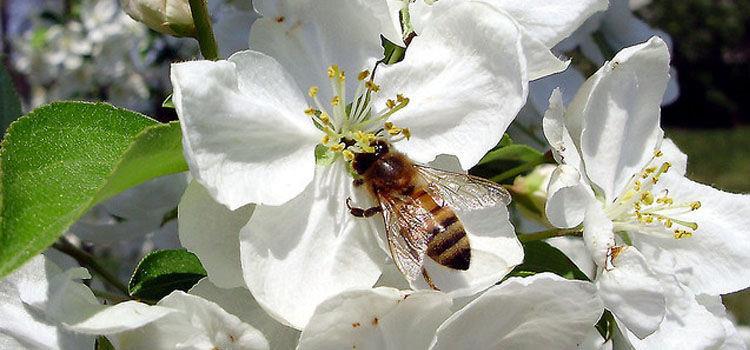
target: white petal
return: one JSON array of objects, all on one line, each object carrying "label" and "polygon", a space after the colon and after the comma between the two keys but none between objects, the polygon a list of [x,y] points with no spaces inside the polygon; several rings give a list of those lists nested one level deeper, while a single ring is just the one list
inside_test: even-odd
[{"label": "white petal", "polygon": [[555,89],[549,99],[549,107],[544,114],[542,122],[544,134],[552,150],[555,160],[560,164],[567,164],[582,172],[583,168],[579,152],[575,141],[569,130],[569,123],[565,117],[565,109],[560,89]]},{"label": "white petal", "polygon": [[562,228],[570,228],[575,227],[582,223],[588,206],[595,202],[593,195],[586,184],[582,181],[580,173],[574,167],[562,164],[556,168],[551,177],[547,191],[548,195],[545,207],[545,213],[547,218],[552,225]]},{"label": "white petal", "polygon": [[285,350],[294,348],[298,341],[300,333],[299,331],[283,325],[268,315],[258,304],[250,292],[243,287],[239,288],[226,289],[220,288],[215,285],[208,279],[204,278],[198,283],[190,289],[190,294],[199,296],[207,300],[215,302],[221,307],[236,316],[245,323],[259,330],[268,339],[271,350]]},{"label": "white petal", "polygon": [[662,176],[659,185],[669,189],[670,196],[680,203],[701,202],[701,207],[697,210],[673,217],[697,223],[698,228],[691,238],[679,239],[642,234],[632,234],[633,242],[649,259],[657,259],[661,249],[669,251],[676,259],[677,269],[689,279],[684,282],[697,293],[702,293],[715,295],[729,293],[750,287],[750,242],[746,239],[750,222],[750,195],[727,193],[703,184],[696,183],[676,173],[668,172]]},{"label": "white petal", "polygon": [[603,311],[601,300],[597,297],[595,289],[589,282],[567,280],[552,274],[545,273],[526,278],[510,278],[498,286],[493,287],[453,315],[441,325],[437,332],[432,349],[572,349],[583,340],[589,330],[599,319]]},{"label": "white petal", "polygon": [[[520,33],[511,20],[504,19],[502,14],[483,4],[465,2],[453,7],[451,11],[433,19],[430,25],[417,37],[413,39],[403,61],[397,64],[377,68],[376,80],[382,88],[374,100],[374,108],[385,108],[386,99],[391,99],[397,94],[402,94],[411,100],[405,108],[395,113],[391,119],[397,127],[409,127],[413,134],[410,140],[398,143],[394,146],[416,161],[424,163],[430,162],[439,154],[453,154],[459,158],[462,168],[468,169],[477,163],[486,152],[497,144],[504,131],[523,105],[527,94],[527,79],[518,41]],[[471,20],[471,27],[465,24]]]},{"label": "white petal", "polygon": [[[505,36],[511,33],[508,29],[496,25],[509,21],[516,28],[511,32],[517,32],[520,37],[520,42],[523,55],[527,64],[526,67],[528,80],[533,80],[565,70],[569,63],[558,59],[550,50],[552,45],[548,45],[538,38],[532,28],[528,27],[505,8],[513,6],[503,6],[497,1],[478,0],[472,2],[471,6],[485,9],[473,15],[471,19],[472,23],[481,22],[491,23],[495,27],[488,27],[489,34]],[[440,0],[429,6],[425,5],[420,1],[412,5],[410,15],[415,31],[420,35],[431,30],[431,28],[442,25],[439,18],[447,13],[455,12],[460,6],[471,2],[465,2],[461,0]],[[461,34],[465,37],[477,36],[476,27],[467,27],[466,30],[471,30],[470,34]],[[493,38],[487,38],[493,40],[498,40]]]},{"label": "white petal", "polygon": [[[663,321],[656,331],[644,339],[640,339],[634,334],[625,330],[625,327],[619,327],[635,349],[716,349],[724,343],[725,337],[725,331],[721,319],[710,312],[698,302],[692,292],[686,287],[680,284],[674,277],[661,271],[659,276],[666,298],[666,313]],[[618,324],[622,321],[617,318]]]},{"label": "white petal", "polygon": [[721,347],[722,350],[746,350],[746,345],[739,330],[741,326],[737,326],[733,320],[733,315],[729,314],[722,302],[723,302],[721,296],[697,295],[695,299],[699,302],[698,303],[715,316],[721,323],[724,329],[724,336],[723,343]]},{"label": "white petal", "polygon": [[[668,79],[669,55],[666,45],[661,39],[653,38],[646,43],[625,49],[618,53],[612,61],[606,64],[590,79],[589,90],[582,89],[574,100],[568,112],[580,112],[583,119],[583,130],[581,136],[581,150],[589,179],[599,186],[603,191],[607,201],[612,201],[622,189],[633,174],[637,173],[652,156],[654,150],[661,141],[663,133],[659,127],[660,103]],[[574,109],[573,105],[581,106]]]},{"label": "white petal", "polygon": [[375,62],[384,56],[379,34],[387,32],[386,38],[398,38],[386,0],[371,1],[363,0],[342,1],[334,0],[302,1],[280,0],[255,1],[254,6],[264,16],[254,23],[250,33],[250,48],[267,54],[279,61],[294,77],[301,88],[306,89],[313,85],[321,86],[320,95],[321,101],[330,101],[332,96],[328,84],[327,67],[336,64],[351,77],[346,81],[347,91],[354,91],[358,82],[354,77],[363,69],[372,69]]},{"label": "white petal", "polygon": [[552,47],[575,31],[589,16],[596,12],[605,10],[609,4],[607,0],[529,0],[521,2],[513,0],[493,0],[492,3],[502,8],[512,15],[522,26],[548,47]]},{"label": "white petal", "polygon": [[93,348],[95,338],[91,336],[72,333],[62,328],[58,322],[54,322],[48,319],[45,314],[40,313],[22,302],[21,292],[29,292],[28,288],[38,289],[42,291],[49,291],[51,279],[62,274],[61,270],[42,255],[38,255],[11,274],[0,281],[0,335],[0,346],[4,349],[89,349]]},{"label": "white petal", "polygon": [[420,291],[409,294],[390,288],[381,287],[374,289],[344,292],[322,303],[316,310],[308,325],[304,330],[297,350],[356,349],[371,350],[388,349],[392,350],[409,349],[426,349],[432,340],[435,329],[450,315],[451,298],[442,293],[431,291]]},{"label": "white petal", "polygon": [[658,328],[665,316],[666,303],[663,288],[655,272],[650,269],[641,253],[633,247],[623,247],[612,261],[612,267],[605,268],[595,282],[601,298],[606,309],[610,310],[621,323],[638,338],[643,338],[651,334]]},{"label": "white petal", "polygon": [[592,259],[583,241],[577,237],[557,237],[546,240],[547,243],[561,251],[590,279],[593,280],[596,274],[597,266]]},{"label": "white petal", "polygon": [[97,335],[109,335],[139,328],[157,320],[175,311],[168,308],[157,306],[151,306],[135,301],[129,301],[107,307],[102,307],[101,311],[94,314],[87,318],[74,323],[65,324],[67,328],[73,331],[86,334]]},{"label": "white petal", "polygon": [[298,329],[303,328],[320,302],[346,289],[371,287],[377,280],[380,274],[379,265],[385,261],[384,252],[378,247],[372,223],[377,217],[370,219],[357,218],[351,215],[346,206],[346,198],[351,196],[355,206],[368,207],[367,202],[357,196],[361,191],[354,191],[351,177],[345,170],[341,161],[331,165],[317,168],[315,178],[305,191],[292,201],[278,207],[258,206],[251,219],[241,232],[241,255],[244,277],[248,287],[261,305],[275,318]]},{"label": "white petal", "polygon": [[610,250],[615,246],[615,242],[613,228],[613,224],[606,215],[599,203],[593,202],[587,208],[583,224],[584,228],[583,233],[583,240],[593,259],[599,267],[605,267],[609,258]]},{"label": "white petal", "polygon": [[281,204],[299,194],[311,180],[314,172],[314,148],[320,137],[320,133],[303,113],[307,106],[304,97],[293,80],[274,59],[256,52],[244,51],[234,55],[227,61],[198,61],[173,64],[171,78],[174,89],[173,100],[182,125],[185,154],[195,179],[203,185],[216,200],[233,210],[249,203]]},{"label": "white petal", "polygon": [[240,260],[240,249],[239,236],[241,228],[245,225],[252,215],[254,209],[254,205],[248,205],[232,211],[214,200],[198,182],[192,181],[185,192],[179,205],[178,216],[180,242],[183,246],[197,255],[206,270],[211,281],[222,288],[229,288],[244,286]]},{"label": "white petal", "polygon": [[175,349],[224,349],[231,350],[268,349],[269,345],[262,333],[233,315],[229,314],[215,303],[180,291],[175,291],[160,301],[157,306],[176,310],[168,315],[140,329],[123,333],[115,340],[118,344],[117,348],[125,350],[148,349],[160,350]]}]

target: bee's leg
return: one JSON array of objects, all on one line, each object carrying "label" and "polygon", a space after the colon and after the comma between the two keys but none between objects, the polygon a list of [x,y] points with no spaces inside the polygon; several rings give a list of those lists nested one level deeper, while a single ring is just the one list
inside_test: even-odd
[{"label": "bee's leg", "polygon": [[424,278],[427,283],[433,290],[440,291],[440,290],[433,282],[431,278],[424,267],[422,267],[422,274]]},{"label": "bee's leg", "polygon": [[364,208],[352,207],[351,202],[351,198],[349,197],[346,202],[346,204],[352,216],[364,218],[370,217],[382,211],[382,207],[378,206],[373,207],[365,209]]}]

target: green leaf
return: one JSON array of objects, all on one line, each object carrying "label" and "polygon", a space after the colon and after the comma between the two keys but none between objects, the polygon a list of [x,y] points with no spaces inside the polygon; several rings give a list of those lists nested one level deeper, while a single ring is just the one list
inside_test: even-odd
[{"label": "green leaf", "polygon": [[0,181],[2,196],[0,202],[0,277],[6,275],[49,246],[77,220],[96,204],[122,191],[155,177],[185,171],[187,167],[182,155],[180,127],[177,123],[163,124],[137,113],[114,107],[110,105],[79,102],[61,102],[40,107],[12,124],[0,146]]},{"label": "green leaf", "polygon": [[16,92],[14,87],[13,80],[4,67],[0,64],[0,139],[5,131],[11,123],[21,116],[21,105],[19,97]]},{"label": "green leaf", "polygon": [[153,300],[159,300],[175,290],[187,291],[207,274],[196,256],[184,249],[164,250],[152,252],[141,261],[133,274],[128,286],[130,295],[134,297]]},{"label": "green leaf", "polygon": [[508,276],[513,277],[524,277],[544,272],[551,272],[568,279],[589,280],[587,276],[562,252],[543,241],[533,241],[523,243],[524,249],[524,262],[516,267]]},{"label": "green leaf", "polygon": [[491,179],[500,182],[506,182],[506,180],[512,180],[515,176],[526,173],[534,169],[536,166],[545,162],[544,154],[528,146],[520,144],[511,144],[495,149],[487,154],[480,161],[470,172],[471,174]]}]

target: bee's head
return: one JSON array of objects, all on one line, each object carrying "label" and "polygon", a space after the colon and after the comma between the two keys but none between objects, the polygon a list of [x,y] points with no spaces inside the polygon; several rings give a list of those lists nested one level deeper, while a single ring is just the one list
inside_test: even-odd
[{"label": "bee's head", "polygon": [[360,175],[364,174],[370,167],[374,163],[378,160],[385,155],[389,153],[389,146],[387,142],[382,140],[375,140],[370,144],[375,150],[371,153],[356,153],[352,162],[352,168]]}]

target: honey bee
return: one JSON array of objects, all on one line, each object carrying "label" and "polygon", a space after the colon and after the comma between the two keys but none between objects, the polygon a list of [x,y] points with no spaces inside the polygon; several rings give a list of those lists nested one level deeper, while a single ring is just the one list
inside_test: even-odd
[{"label": "honey bee", "polygon": [[511,199],[510,194],[500,185],[485,179],[465,174],[444,171],[416,164],[403,154],[392,150],[388,142],[377,140],[370,145],[374,147],[374,153],[356,153],[352,162],[353,169],[361,177],[355,181],[355,185],[366,185],[369,192],[380,205],[366,209],[352,207],[350,198],[346,202],[352,216],[369,217],[382,212],[385,222],[387,239],[391,255],[400,271],[412,282],[421,275],[432,289],[438,290],[423,265],[425,255],[444,267],[466,271],[471,266],[471,243],[462,223],[454,210],[473,210],[500,205],[508,205]]}]

